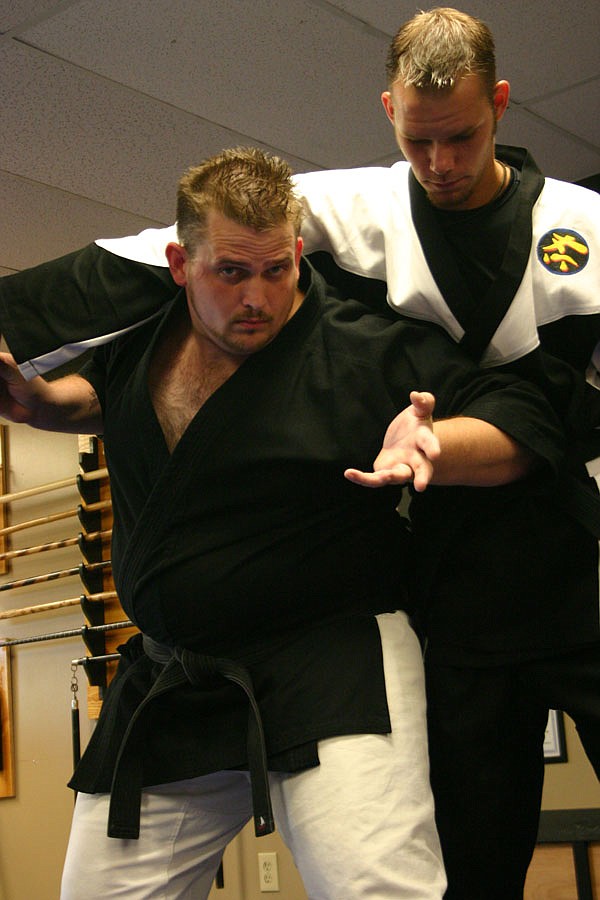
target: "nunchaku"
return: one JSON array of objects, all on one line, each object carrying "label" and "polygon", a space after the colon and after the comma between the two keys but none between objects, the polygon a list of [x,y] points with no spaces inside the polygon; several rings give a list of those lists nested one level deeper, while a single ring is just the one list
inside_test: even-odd
[{"label": "nunchaku", "polygon": [[[86,644],[90,642],[90,637],[115,630],[134,627],[134,623],[128,620],[96,626],[85,625],[79,628],[71,629],[24,637],[1,640],[0,647],[10,647],[75,637],[81,637]],[[80,739],[79,706],[77,698],[78,684],[76,674],[78,667],[83,667],[87,675],[90,665],[107,662],[119,658],[120,653],[111,653],[88,656],[72,660],[71,665],[72,676],[71,681],[72,698],[71,703],[71,720],[73,759],[75,765],[79,762],[80,754]]]},{"label": "nunchaku", "polygon": [[[71,660],[71,681],[70,685],[71,697],[70,709],[71,713],[71,732],[73,767],[75,768],[81,759],[81,750],[79,704],[77,695],[79,687],[77,676],[78,667],[84,667],[86,671],[90,664],[117,660],[120,656],[119,652],[100,654]],[[130,620],[109,625],[87,627],[87,631],[104,632],[115,629],[128,627],[134,625]],[[46,639],[54,639],[54,634],[50,638],[46,635]],[[61,637],[65,636],[65,632],[59,633]]]}]

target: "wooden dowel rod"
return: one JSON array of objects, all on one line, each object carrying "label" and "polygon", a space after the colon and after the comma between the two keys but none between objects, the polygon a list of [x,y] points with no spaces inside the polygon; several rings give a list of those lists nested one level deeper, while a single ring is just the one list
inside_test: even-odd
[{"label": "wooden dowel rod", "polygon": [[[52,514],[9,526],[0,529],[0,536],[10,534],[22,530],[41,525],[45,525],[65,518],[77,516],[79,508],[75,508],[61,512]],[[89,504],[82,503],[81,505],[84,510],[90,512],[100,511],[111,508],[112,504],[111,500],[108,499]]]},{"label": "wooden dowel rod", "polygon": [[[8,494],[0,495],[0,503],[9,503],[18,500],[77,484],[77,476],[73,476],[65,479],[36,486],[31,488]],[[84,473],[80,473],[80,477],[86,481],[98,480],[107,476],[108,472],[107,467]]]},{"label": "wooden dowel rod", "polygon": [[[38,605],[9,610],[0,613],[0,620],[15,618],[32,614],[47,612],[74,606],[79,605],[81,601],[81,594],[80,596]],[[101,601],[118,598],[116,591],[108,591],[87,596],[86,599],[93,601]]]},{"label": "wooden dowel rod", "polygon": [[6,535],[30,528],[51,523],[57,521],[77,515],[77,509],[73,509],[30,520],[0,529],[0,535]]},{"label": "wooden dowel rod", "polygon": [[[79,544],[80,537],[78,536],[35,546],[0,553],[0,560],[8,560],[31,555],[42,552],[54,550]],[[113,534],[111,530],[88,533],[85,537],[87,541],[92,542],[98,540],[107,539]]]},{"label": "wooden dowel rod", "polygon": [[80,574],[82,568],[88,571],[93,571],[98,569],[110,567],[111,563],[109,560],[94,563],[77,565],[61,570],[29,577],[4,583],[0,583],[0,592],[3,592],[19,588],[48,582]]}]

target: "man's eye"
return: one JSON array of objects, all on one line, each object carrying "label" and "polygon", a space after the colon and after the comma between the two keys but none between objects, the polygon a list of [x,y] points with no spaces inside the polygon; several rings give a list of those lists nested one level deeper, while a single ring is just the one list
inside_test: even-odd
[{"label": "man's eye", "polygon": [[219,270],[219,274],[228,280],[237,279],[241,278],[241,270],[235,267],[221,267]]},{"label": "man's eye", "polygon": [[290,264],[286,263],[280,263],[269,268],[268,273],[271,277],[277,277],[289,271]]}]

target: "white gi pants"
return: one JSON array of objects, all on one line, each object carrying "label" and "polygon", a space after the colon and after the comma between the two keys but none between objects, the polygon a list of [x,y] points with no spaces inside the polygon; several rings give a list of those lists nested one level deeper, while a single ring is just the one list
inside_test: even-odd
[{"label": "white gi pants", "polygon": [[[392,725],[391,735],[353,735],[319,741],[320,766],[297,774],[270,773],[271,796],[277,829],[292,853],[310,900],[441,900],[446,886],[429,782],[423,670],[420,646],[403,612],[378,616],[382,641],[387,697]],[[63,877],[61,900],[85,900],[95,897],[135,900],[199,900],[208,897],[224,848],[253,816],[248,776],[246,772],[223,772],[143,790],[139,841],[106,837],[109,795],[78,795]]]}]

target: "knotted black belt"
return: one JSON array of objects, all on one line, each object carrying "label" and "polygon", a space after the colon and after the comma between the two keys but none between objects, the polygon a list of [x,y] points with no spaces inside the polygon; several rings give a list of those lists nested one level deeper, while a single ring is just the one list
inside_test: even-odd
[{"label": "knotted black belt", "polygon": [[187,684],[206,688],[216,676],[221,676],[240,687],[246,695],[249,705],[247,740],[247,754],[251,785],[255,831],[257,837],[275,831],[269,788],[267,756],[261,717],[249,673],[244,667],[230,660],[198,654],[185,649],[165,647],[144,636],[143,640],[145,653],[156,662],[164,664],[164,668],[131,719],[123,738],[116,761],[112,784],[107,836],[126,839],[139,838],[141,799],[143,774],[144,714],[148,706],[158,697]]}]

